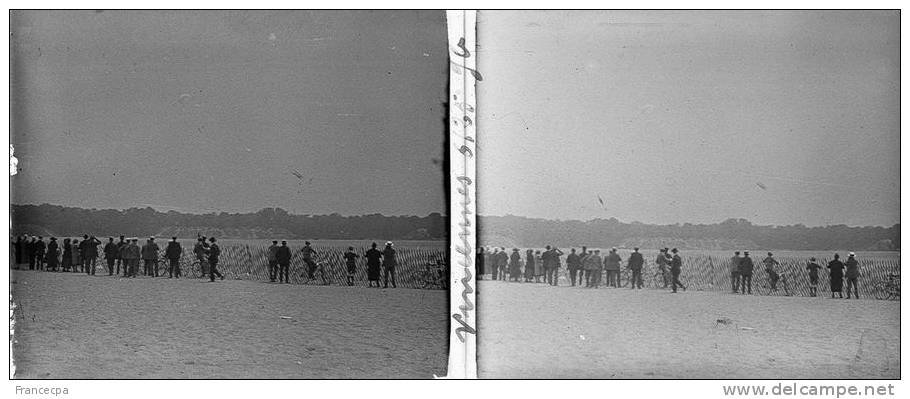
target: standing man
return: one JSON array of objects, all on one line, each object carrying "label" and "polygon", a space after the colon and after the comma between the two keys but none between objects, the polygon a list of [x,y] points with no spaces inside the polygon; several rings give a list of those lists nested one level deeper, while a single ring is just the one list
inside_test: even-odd
[{"label": "standing man", "polygon": [[313,280],[315,277],[314,273],[315,273],[317,266],[313,256],[317,254],[317,251],[311,247],[311,243],[309,241],[305,241],[305,244],[301,251],[303,254],[303,260],[305,264],[306,270],[306,274],[309,280]]},{"label": "standing man", "polygon": [[738,293],[740,285],[741,274],[740,273],[740,267],[742,258],[740,256],[740,251],[735,251],[733,256],[730,260],[730,268],[732,287],[732,293]]},{"label": "standing man", "polygon": [[765,270],[768,275],[772,291],[776,289],[776,285],[779,279],[779,274],[775,271],[775,266],[779,265],[778,261],[773,258],[773,254],[770,252],[767,253],[768,256],[762,261],[764,265]]},{"label": "standing man", "polygon": [[384,281],[384,288],[388,288],[389,279],[390,275],[393,288],[397,288],[395,277],[395,269],[397,265],[396,252],[391,241],[388,241],[382,253],[383,257]]},{"label": "standing man", "polygon": [[128,276],[134,278],[138,275],[138,266],[141,255],[141,250],[138,244],[138,238],[131,238],[129,245],[126,246],[124,251],[123,258],[125,262]]},{"label": "standing man", "polygon": [[571,286],[576,286],[576,277],[578,274],[578,270],[581,269],[581,257],[576,254],[575,248],[572,248],[566,260],[570,279]]},{"label": "standing man", "polygon": [[751,289],[754,264],[752,260],[749,255],[749,251],[744,251],[744,257],[740,261],[740,276],[741,280],[740,287],[740,292],[745,295],[748,288],[748,294],[752,295]]},{"label": "standing man", "polygon": [[169,274],[168,278],[173,278],[171,277],[179,278],[181,274],[179,261],[182,254],[182,245],[177,241],[177,237],[173,236],[171,241],[168,244],[165,250],[165,255],[169,262],[168,273]]},{"label": "standing man", "polygon": [[276,260],[279,266],[279,273],[278,271],[279,282],[289,283],[289,266],[292,254],[290,250],[287,246],[287,241],[283,240],[280,247],[279,246],[276,252]]},{"label": "standing man", "polygon": [[268,247],[268,258],[269,272],[270,282],[276,282],[276,276],[279,272],[277,256],[278,250],[280,248],[277,240],[273,240],[272,245]]},{"label": "standing man", "polygon": [[35,249],[36,267],[39,270],[44,270],[45,257],[46,251],[46,244],[43,240],[43,236],[39,236],[35,245]]},{"label": "standing man", "polygon": [[27,241],[25,245],[26,256],[28,261],[29,266],[29,270],[35,270],[36,264],[36,240],[34,236],[30,236]]},{"label": "standing man", "polygon": [[551,261],[551,269],[548,270],[548,282],[554,286],[558,286],[559,276],[559,269],[561,266],[561,261],[560,256],[565,254],[560,250],[557,247],[553,246],[550,257]]},{"label": "standing man", "polygon": [[383,254],[377,248],[377,244],[373,242],[370,249],[365,252],[364,256],[367,261],[367,270],[369,285],[372,289],[374,281],[376,283],[375,287],[380,288],[381,263]]},{"label": "standing man", "polygon": [[817,295],[817,289],[819,281],[819,276],[818,271],[822,267],[816,263],[816,257],[810,257],[810,260],[807,265],[806,269],[808,270],[809,278],[809,288],[811,296],[816,297]]},{"label": "standing man", "polygon": [[[113,237],[109,237],[109,242],[105,245],[103,249],[105,258],[110,277],[114,274],[114,266],[116,261],[119,257],[119,253],[118,246],[114,241]],[[119,274],[119,268],[118,266],[117,274]]]},{"label": "standing man", "polygon": [[209,260],[210,269],[209,274],[211,283],[215,281],[215,275],[218,275],[221,280],[224,280],[224,276],[217,270],[217,265],[219,261],[220,251],[220,247],[216,243],[215,237],[208,238],[210,242],[209,249],[209,255],[208,262]]},{"label": "standing man", "polygon": [[859,299],[857,283],[860,276],[859,265],[855,257],[855,252],[850,252],[847,259],[844,263],[846,271],[845,275],[847,284],[847,299],[851,299],[851,286],[852,288],[855,299]]},{"label": "standing man", "polygon": [[505,247],[501,247],[497,260],[497,264],[499,269],[499,280],[506,280],[506,272],[508,261],[508,255],[506,252]]},{"label": "standing man", "polygon": [[193,252],[200,264],[201,278],[205,278],[208,269],[207,254],[208,249],[205,243],[205,237],[201,236],[197,238],[197,242],[194,246]]},{"label": "standing man", "polygon": [[600,249],[594,250],[593,254],[586,257],[584,261],[584,266],[589,277],[587,288],[599,288],[602,274],[602,259],[600,255]]},{"label": "standing man", "polygon": [[494,248],[494,251],[491,256],[491,264],[492,268],[491,275],[491,279],[494,280],[494,281],[498,279],[498,268],[499,252],[499,248]]},{"label": "standing man", "polygon": [[845,265],[839,259],[839,254],[835,252],[833,261],[830,261],[827,267],[829,270],[829,277],[832,300],[837,292],[839,298],[843,299],[843,281]]},{"label": "standing man", "polygon": [[356,261],[359,255],[354,252],[354,247],[350,246],[347,251],[343,255],[346,262],[347,270],[347,284],[353,287],[356,273]]},{"label": "standing man", "polygon": [[159,248],[154,241],[154,237],[149,237],[146,244],[141,247],[141,255],[144,262],[144,275],[158,277],[158,252]]},{"label": "standing man", "polygon": [[58,253],[58,246],[57,242],[56,237],[51,237],[47,247],[47,271],[57,271],[58,267],[57,257]]},{"label": "standing man", "polygon": [[643,256],[639,251],[639,247],[634,247],[633,253],[630,256],[628,260],[628,266],[632,273],[632,282],[631,280],[632,289],[639,288],[637,289],[642,289],[643,284],[642,273],[642,269],[644,264],[644,260]]},{"label": "standing man", "polygon": [[604,268],[606,272],[606,285],[611,287],[618,288],[619,286],[619,277],[621,258],[617,252],[617,250],[614,246],[604,260]]},{"label": "standing man", "polygon": [[123,256],[125,249],[128,245],[128,242],[125,241],[125,236],[119,235],[119,240],[116,247],[116,256],[115,260],[117,261],[116,270],[116,274],[120,275],[121,266],[123,270],[123,277],[128,277],[128,267],[125,262]]},{"label": "standing man", "polygon": [[95,275],[96,269],[95,265],[98,255],[98,245],[102,243],[94,236],[84,235],[82,243],[83,264],[83,268],[87,275]]},{"label": "standing man", "polygon": [[587,250],[587,246],[582,246],[581,252],[579,256],[579,261],[581,268],[579,271],[578,285],[581,286],[582,284],[582,279],[584,278],[586,287],[590,279],[589,273],[585,265],[586,258],[591,255]]},{"label": "standing man", "polygon": [[660,249],[659,253],[655,261],[658,267],[659,272],[661,273],[661,277],[663,284],[662,288],[666,289],[669,285],[668,270],[669,259],[668,248]]},{"label": "standing man", "polygon": [[681,273],[681,266],[682,262],[677,249],[673,248],[671,252],[674,253],[670,262],[670,269],[672,276],[672,292],[675,293],[677,292],[677,286],[681,287],[685,292],[686,288],[679,280],[679,277]]}]

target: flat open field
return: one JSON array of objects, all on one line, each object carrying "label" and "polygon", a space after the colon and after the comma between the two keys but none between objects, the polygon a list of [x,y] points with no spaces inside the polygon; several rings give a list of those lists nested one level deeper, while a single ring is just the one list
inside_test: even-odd
[{"label": "flat open field", "polygon": [[[480,378],[726,378],[735,379],[758,378],[816,379],[865,378],[900,378],[900,302],[867,299],[855,300],[803,297],[753,296],[716,292],[681,292],[676,294],[656,289],[641,290],[602,288],[594,290],[574,287],[552,287],[544,284],[512,283],[485,280],[478,283],[478,370]],[[718,324],[717,319],[728,319],[730,324]]]},{"label": "flat open field", "polygon": [[14,356],[16,361],[16,378],[197,378],[427,378],[445,373],[448,345],[447,294],[444,290],[372,289],[357,287],[282,285],[251,281],[217,281],[140,277],[133,279],[104,276],[12,270],[11,290],[16,307]]}]

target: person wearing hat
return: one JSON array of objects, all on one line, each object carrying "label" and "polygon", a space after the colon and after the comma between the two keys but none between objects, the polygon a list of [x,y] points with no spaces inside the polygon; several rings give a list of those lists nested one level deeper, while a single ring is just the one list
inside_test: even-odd
[{"label": "person wearing hat", "polygon": [[844,263],[839,260],[839,254],[835,253],[832,261],[828,263],[827,267],[829,270],[829,277],[832,299],[835,298],[835,293],[837,293],[839,298],[843,299],[843,284],[844,270],[845,266]]},{"label": "person wearing hat", "polygon": [[527,249],[525,253],[525,259],[524,282],[534,282],[535,268],[537,267],[533,249]]},{"label": "person wearing hat", "polygon": [[600,255],[600,250],[596,248],[591,255],[587,256],[583,259],[583,266],[586,271],[586,273],[589,277],[586,288],[598,288],[600,284],[602,263],[602,259]]},{"label": "person wearing hat", "polygon": [[141,251],[141,256],[144,263],[143,274],[146,276],[151,276],[158,277],[158,254],[159,248],[153,237],[149,237],[145,245],[142,246]]},{"label": "person wearing hat", "polygon": [[670,283],[668,276],[669,276],[668,267],[668,256],[666,248],[660,249],[655,261],[656,264],[660,273],[663,284],[664,289],[668,288]]},{"label": "person wearing hat", "polygon": [[46,247],[47,245],[44,240],[42,236],[38,236],[35,245],[35,250],[36,270],[44,270],[45,257]]},{"label": "person wearing hat", "polygon": [[746,294],[748,288],[748,294],[752,294],[751,290],[753,270],[754,270],[754,264],[752,260],[749,255],[749,251],[744,251],[743,257],[740,261],[739,267],[740,273],[740,291],[742,294]]},{"label": "person wearing hat", "polygon": [[305,241],[305,244],[301,251],[303,254],[303,259],[305,266],[306,274],[309,281],[315,278],[314,274],[316,270],[317,265],[313,257],[317,254],[316,250],[312,248],[310,241]]},{"label": "person wearing hat", "polygon": [[619,287],[619,278],[621,259],[617,252],[617,250],[614,246],[604,258],[604,270],[606,274],[606,286],[617,288]]},{"label": "person wearing hat", "polygon": [[730,260],[730,268],[732,288],[732,293],[738,293],[741,280],[740,268],[742,259],[740,256],[740,251],[735,251],[733,256]]},{"label": "person wearing hat", "polygon": [[851,288],[855,299],[859,299],[857,283],[860,276],[859,265],[855,257],[855,252],[849,252],[848,259],[844,262],[845,270],[846,270],[845,274],[847,285],[847,299],[851,299]]},{"label": "person wearing hat", "polygon": [[116,264],[116,274],[120,275],[121,266],[123,270],[123,276],[126,277],[128,273],[127,272],[127,267],[122,256],[123,252],[128,245],[128,243],[125,239],[125,236],[119,235],[119,240],[116,244],[116,258],[115,256]]},{"label": "person wearing hat", "polygon": [[292,255],[290,250],[287,245],[287,241],[283,240],[278,248],[276,252],[276,261],[279,266],[278,276],[279,282],[289,283],[289,268],[290,262]]},{"label": "person wearing hat", "polygon": [[84,271],[84,265],[82,259],[81,252],[83,247],[78,239],[74,238],[72,242],[72,247],[71,256],[72,254],[71,262],[73,266],[73,272],[77,272],[81,268],[82,271]]},{"label": "person wearing hat", "polygon": [[498,274],[499,280],[505,281],[507,277],[507,271],[509,256],[506,252],[506,250],[504,247],[500,247],[500,251],[498,254],[496,264],[497,262]]},{"label": "person wearing hat", "polygon": [[276,276],[279,271],[277,258],[277,254],[279,247],[277,240],[273,240],[271,245],[268,248],[268,260],[269,274],[270,282],[276,282]]},{"label": "person wearing hat", "polygon": [[588,251],[587,246],[582,246],[581,251],[579,255],[579,262],[580,266],[578,274],[578,286],[582,286],[583,280],[584,280],[586,286],[590,278],[588,271],[584,268],[586,256],[587,257],[593,254]]},{"label": "person wearing hat", "polygon": [[822,267],[816,263],[816,258],[811,256],[806,268],[808,270],[809,278],[809,288],[811,296],[816,297],[817,295],[817,288],[819,281],[818,270]]},{"label": "person wearing hat", "polygon": [[63,272],[71,272],[71,268],[74,273],[76,269],[73,269],[72,260],[72,246],[70,238],[64,238],[61,249],[62,249],[61,264]]},{"label": "person wearing hat", "polygon": [[370,249],[365,252],[364,256],[367,261],[367,271],[369,287],[374,287],[373,283],[375,282],[375,287],[380,289],[381,264],[383,253],[377,249],[377,243],[373,242]]},{"label": "person wearing hat", "polygon": [[172,240],[168,244],[165,250],[165,255],[169,262],[168,271],[168,278],[179,278],[181,274],[179,261],[182,254],[182,245],[177,241],[177,237],[173,235]]},{"label": "person wearing hat", "polygon": [[677,286],[681,287],[685,292],[686,288],[679,280],[679,277],[681,273],[681,267],[682,263],[681,258],[676,247],[671,250],[673,254],[672,258],[670,262],[670,270],[672,277],[672,292],[675,293],[677,292]]},{"label": "person wearing hat", "polygon": [[58,246],[56,237],[50,237],[50,241],[47,246],[47,271],[57,271],[58,267]]},{"label": "person wearing hat", "polygon": [[388,241],[385,246],[384,250],[382,251],[383,259],[384,279],[383,277],[384,284],[384,288],[388,288],[389,279],[391,278],[392,287],[397,288],[395,277],[395,269],[397,265],[396,252],[391,241]]},{"label": "person wearing hat", "polygon": [[95,275],[96,270],[95,264],[98,257],[98,246],[102,243],[94,236],[84,235],[82,243],[81,242],[83,267],[86,274]]},{"label": "person wearing hat", "polygon": [[644,264],[644,260],[643,256],[639,251],[639,247],[634,247],[633,251],[628,260],[628,267],[632,273],[631,281],[632,289],[639,288],[637,289],[642,289],[643,285],[642,273],[642,269]]},{"label": "person wearing hat", "polygon": [[207,258],[208,246],[205,241],[205,236],[199,236],[195,245],[193,251],[194,255],[199,263],[200,267],[201,278],[205,278],[209,268]]},{"label": "person wearing hat", "polygon": [[354,252],[354,246],[349,246],[347,250],[343,255],[346,262],[347,270],[347,282],[348,286],[353,286],[354,284],[356,272],[356,261],[360,256]]},{"label": "person wearing hat", "polygon": [[491,275],[491,279],[495,281],[498,279],[498,266],[499,248],[494,247],[490,257]]},{"label": "person wearing hat", "polygon": [[576,281],[576,277],[578,274],[578,272],[581,268],[581,258],[576,252],[576,248],[571,248],[570,253],[567,257],[566,262],[570,280],[570,285],[575,287]]},{"label": "person wearing hat", "polygon": [[220,247],[216,243],[215,237],[208,238],[210,242],[209,249],[208,260],[210,267],[209,275],[211,283],[215,281],[215,274],[222,280],[224,280],[224,276],[217,270],[217,265],[219,261],[220,253]]},{"label": "person wearing hat", "polygon": [[776,289],[776,285],[779,279],[779,275],[775,269],[776,266],[779,266],[779,262],[773,258],[773,254],[771,252],[767,252],[767,257],[763,259],[762,263],[764,264],[765,270],[768,275],[772,291]]},{"label": "person wearing hat", "polygon": [[[119,252],[118,247],[116,242],[115,244],[113,237],[109,237],[109,242],[105,245],[103,249],[106,263],[110,277],[114,274],[114,268],[118,258],[119,258]],[[118,267],[117,274],[119,274],[119,265]]]},{"label": "person wearing hat", "polygon": [[127,272],[127,277],[135,278],[138,274],[139,263],[141,256],[141,249],[138,243],[138,238],[133,237],[125,248],[123,258],[126,264]]},{"label": "person wearing hat", "polygon": [[521,257],[518,248],[513,248],[512,252],[509,259],[509,281],[520,282],[521,274]]}]

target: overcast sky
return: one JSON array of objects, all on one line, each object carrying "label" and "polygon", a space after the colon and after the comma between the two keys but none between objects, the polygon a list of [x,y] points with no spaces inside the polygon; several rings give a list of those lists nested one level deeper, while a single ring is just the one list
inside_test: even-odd
[{"label": "overcast sky", "polygon": [[442,166],[444,120],[441,104],[446,98],[447,54],[444,12],[340,12],[108,11],[11,12],[12,141],[22,169],[13,182],[14,203],[46,203],[97,208],[124,208],[144,206],[190,212],[255,211],[264,207],[281,207],[298,214],[420,214],[445,211]]},{"label": "overcast sky", "polygon": [[478,63],[485,80],[478,85],[479,212],[484,215],[515,215],[560,219],[615,218],[648,223],[710,223],[743,217],[759,224],[854,225],[890,225],[899,222],[900,186],[900,107],[899,12],[616,11],[604,12],[531,12],[481,12],[478,25]]}]

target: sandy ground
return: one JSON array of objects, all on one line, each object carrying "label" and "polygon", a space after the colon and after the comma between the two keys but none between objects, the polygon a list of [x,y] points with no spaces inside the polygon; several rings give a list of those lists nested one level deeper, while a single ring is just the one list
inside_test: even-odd
[{"label": "sandy ground", "polygon": [[[601,289],[594,290],[572,287],[551,287],[544,284],[510,283],[498,281],[480,281],[478,298],[478,370],[480,378],[732,378],[838,379],[843,378],[900,378],[900,303],[896,301],[856,300],[821,298],[746,296],[715,292],[682,292],[675,294],[662,290]],[[718,324],[717,319],[729,319],[729,324]]]},{"label": "sandy ground", "polygon": [[446,292],[440,290],[378,289],[347,287],[284,285],[245,281],[170,280],[166,278],[125,278],[11,270],[11,291],[17,306],[14,353],[17,363],[16,378],[195,378],[425,378],[445,374],[448,345]]}]

